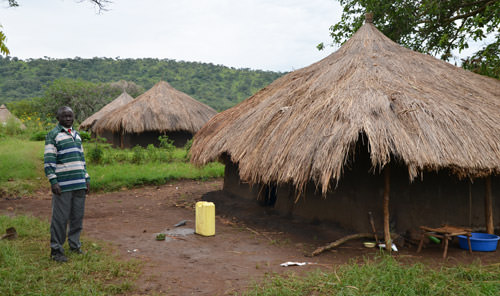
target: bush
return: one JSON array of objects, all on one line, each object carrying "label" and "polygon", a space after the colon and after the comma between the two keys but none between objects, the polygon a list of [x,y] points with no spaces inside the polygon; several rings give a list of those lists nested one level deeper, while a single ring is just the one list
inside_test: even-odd
[{"label": "bush", "polygon": [[84,131],[80,131],[79,133],[82,140],[82,142],[86,142],[91,140],[91,133]]},{"label": "bush", "polygon": [[24,131],[23,130],[21,126],[22,123],[15,118],[13,117],[9,117],[6,122],[1,122],[0,125],[0,134],[3,134],[11,136],[20,134]]},{"label": "bush", "polygon": [[90,163],[93,163],[98,164],[103,162],[104,154],[104,150],[100,144],[96,143],[95,144],[87,153],[87,158]]},{"label": "bush", "polygon": [[142,163],[145,158],[145,152],[144,154],[145,149],[138,145],[137,145],[131,149],[133,153],[131,162],[135,164],[139,164]]},{"label": "bush", "polygon": [[44,141],[48,132],[46,131],[38,131],[32,134],[31,133],[30,140],[33,141]]},{"label": "bush", "polygon": [[155,161],[159,159],[158,154],[158,150],[153,144],[149,144],[146,149],[149,161]]},{"label": "bush", "polygon": [[190,150],[192,146],[193,140],[194,139],[189,139],[191,140],[188,140],[184,146],[184,148],[186,151],[185,160],[188,161],[190,160]]},{"label": "bush", "polygon": [[175,147],[172,140],[167,137],[169,136],[163,135],[158,138],[158,139],[160,143],[160,148],[166,152],[166,161],[170,161],[173,157],[173,154],[175,150]]}]

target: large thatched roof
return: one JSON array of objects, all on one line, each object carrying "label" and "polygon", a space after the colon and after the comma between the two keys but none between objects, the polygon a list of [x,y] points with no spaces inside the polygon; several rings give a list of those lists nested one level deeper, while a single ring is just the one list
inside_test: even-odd
[{"label": "large thatched roof", "polygon": [[92,127],[97,121],[105,116],[112,111],[128,103],[134,99],[128,93],[124,91],[122,94],[95,113],[86,119],[80,124],[79,128],[86,130],[91,129]]},{"label": "large thatched roof", "polygon": [[161,81],[149,90],[138,97],[129,103],[113,111],[97,122],[94,127],[95,131],[100,132],[105,130],[109,130],[113,132],[140,133],[147,131],[169,132],[176,131],[184,131],[195,133],[212,117],[218,112],[208,106],[173,88],[167,82]]},{"label": "large thatched roof", "polygon": [[5,123],[12,117],[16,121],[19,123],[21,129],[25,129],[26,127],[21,121],[10,112],[4,104],[3,103],[0,107],[0,123]]},{"label": "large thatched roof", "polygon": [[450,168],[463,177],[500,172],[500,81],[472,73],[430,56],[415,52],[400,46],[385,36],[370,23],[366,23],[336,52],[316,63],[285,75],[240,104],[217,115],[196,135],[191,151],[193,163],[203,164],[216,159],[224,153],[229,154],[232,161],[239,164],[240,178],[252,183],[293,182],[299,189],[311,179],[326,192],[331,182],[340,178],[345,164],[361,134],[366,134],[372,166],[380,168],[391,161],[391,156],[406,164],[411,178],[428,169]]}]

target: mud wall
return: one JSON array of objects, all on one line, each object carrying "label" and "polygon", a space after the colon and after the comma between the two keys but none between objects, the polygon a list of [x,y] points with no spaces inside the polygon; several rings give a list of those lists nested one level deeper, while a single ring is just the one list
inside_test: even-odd
[{"label": "mud wall", "polygon": [[[485,227],[485,211],[484,207],[485,185],[485,179],[465,180],[460,180],[447,171],[432,172],[424,173],[423,178],[410,182],[406,167],[401,165],[391,165],[390,216],[391,231],[402,233],[410,229],[423,225],[435,227],[445,224],[478,228]],[[315,221],[327,221],[334,222],[346,229],[358,232],[371,232],[368,214],[370,210],[373,214],[377,228],[381,231],[383,224],[383,202],[384,182],[383,175],[379,172],[372,172],[369,157],[365,155],[345,169],[344,174],[337,187],[329,190],[326,196],[321,196],[321,189],[316,187],[313,183],[308,184],[305,191],[296,202],[297,194],[295,189],[289,184],[280,184],[277,188],[277,199],[273,207],[281,214],[286,215],[297,215]],[[226,165],[224,184],[224,190],[234,195],[255,199],[259,197],[259,186],[252,187],[239,181],[237,164]],[[494,223],[498,228],[500,220],[500,178],[492,177],[492,191],[494,218]]]}]

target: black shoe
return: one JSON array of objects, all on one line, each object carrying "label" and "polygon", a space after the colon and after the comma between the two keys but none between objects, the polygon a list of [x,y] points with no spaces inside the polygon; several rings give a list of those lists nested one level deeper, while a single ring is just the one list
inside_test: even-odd
[{"label": "black shoe", "polygon": [[80,249],[82,248],[74,248],[76,249],[71,248],[70,251],[73,253],[81,255],[83,255],[86,253],[82,250]]},{"label": "black shoe", "polygon": [[63,254],[59,253],[56,253],[51,255],[51,259],[57,262],[66,262],[68,261],[67,257]]}]

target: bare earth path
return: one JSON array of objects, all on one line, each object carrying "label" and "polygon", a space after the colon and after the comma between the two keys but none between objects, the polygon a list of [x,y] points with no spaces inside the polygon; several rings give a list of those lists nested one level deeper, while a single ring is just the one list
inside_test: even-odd
[{"label": "bare earth path", "polygon": [[[255,202],[226,197],[220,192],[222,179],[206,181],[176,181],[165,185],[101,194],[90,194],[87,199],[84,226],[84,236],[110,242],[120,256],[125,259],[136,258],[144,262],[142,274],[138,280],[135,294],[186,295],[228,295],[245,291],[252,282],[262,279],[267,273],[302,272],[318,268],[329,269],[353,259],[376,254],[378,250],[363,248],[361,240],[351,241],[334,250],[312,258],[303,256],[316,248],[350,233],[325,224],[315,225],[298,220],[276,216],[271,209],[258,206]],[[462,262],[467,263],[477,260],[488,263],[500,262],[499,252],[475,253],[471,256],[453,244],[449,251],[449,258],[445,262],[441,258],[441,250],[436,246],[427,247],[421,254],[415,254],[415,248],[402,248],[394,255],[405,261],[418,261],[451,264]],[[203,198],[215,202],[216,208],[216,236],[205,237],[194,234],[167,237],[167,241],[155,241],[156,233],[182,231],[188,233],[195,228],[194,203]],[[0,214],[28,213],[49,220],[50,214],[50,195],[48,191],[39,193],[37,197],[14,200],[0,199]],[[312,262],[316,264],[298,267],[281,267],[280,264],[287,261]],[[178,227],[173,225],[187,219],[186,225]]]}]

